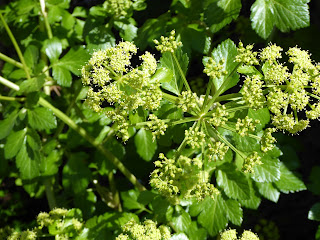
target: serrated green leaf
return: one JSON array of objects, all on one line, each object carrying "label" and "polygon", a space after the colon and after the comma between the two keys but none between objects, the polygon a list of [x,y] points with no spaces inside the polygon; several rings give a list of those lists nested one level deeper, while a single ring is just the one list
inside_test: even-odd
[{"label": "serrated green leaf", "polygon": [[213,199],[209,197],[205,198],[202,202],[197,202],[190,206],[190,215],[194,217],[197,216],[198,223],[202,225],[208,232],[211,236],[215,236],[216,235],[223,229],[227,226],[228,221],[226,216],[225,205],[224,201],[220,194]]},{"label": "serrated green leaf", "polygon": [[126,41],[133,41],[134,37],[135,39],[137,35],[137,32],[138,28],[134,25],[135,23],[133,19],[132,18],[130,19],[125,19],[128,21],[121,20],[123,21],[115,21],[114,23],[119,31],[120,33],[119,32],[120,37],[121,37]]},{"label": "serrated green leaf", "polygon": [[233,199],[249,199],[250,197],[250,189],[248,181],[245,175],[241,172],[236,170],[234,165],[229,163],[227,163],[220,166],[218,171],[216,173],[216,178],[218,186],[223,189],[227,196]]},{"label": "serrated green leaf", "polygon": [[35,129],[40,130],[51,129],[56,128],[57,123],[56,120],[55,116],[54,116],[52,111],[49,109],[41,107],[37,107],[39,108],[32,109],[28,109],[27,114],[28,112],[28,122],[31,127]]},{"label": "serrated green leaf", "polygon": [[213,2],[205,8],[204,15],[204,19],[205,23],[209,26],[211,32],[214,33],[218,32],[219,30],[228,24],[233,20],[237,18],[240,12],[242,6],[241,4],[241,0],[219,0]]},{"label": "serrated green leaf", "polygon": [[170,69],[162,67],[158,68],[154,75],[151,77],[151,81],[158,81],[164,83],[169,83],[173,77],[173,73]]},{"label": "serrated green leaf", "polygon": [[49,39],[45,40],[44,45],[45,52],[49,59],[53,62],[57,60],[61,54],[62,52],[62,44],[61,40],[55,37],[51,38],[53,39]]},{"label": "serrated green leaf", "polygon": [[162,222],[171,221],[172,219],[173,208],[168,201],[160,196],[158,196],[154,198],[151,203],[155,218],[156,217],[157,222]]},{"label": "serrated green leaf", "polygon": [[240,203],[235,200],[231,199],[229,199],[225,201],[225,208],[227,216],[228,219],[234,224],[240,226],[243,220],[243,211],[241,207]]},{"label": "serrated green leaf", "polygon": [[71,74],[69,70],[63,67],[59,66],[54,66],[53,65],[52,70],[53,79],[56,80],[59,85],[67,87],[70,87],[72,83],[72,78]]},{"label": "serrated green leaf", "polygon": [[270,114],[268,109],[267,108],[263,108],[261,109],[256,110],[250,109],[248,111],[248,117],[252,118],[254,120],[258,120],[261,122],[258,124],[261,129],[265,127],[270,121]]},{"label": "serrated green leaf", "polygon": [[261,202],[261,199],[256,192],[252,185],[252,183],[251,179],[248,178],[249,185],[250,189],[250,199],[246,200],[241,199],[237,201],[243,206],[250,209],[257,209],[259,206]]},{"label": "serrated green leaf", "polygon": [[262,163],[261,165],[255,165],[254,168],[254,172],[252,175],[252,179],[257,182],[274,182],[280,179],[280,162],[279,160],[275,158],[271,158],[268,154],[264,154],[261,159]]},{"label": "serrated green leaf", "polygon": [[292,172],[282,163],[280,163],[280,178],[279,180],[275,182],[275,184],[280,191],[284,193],[295,192],[306,190],[306,187],[304,183]]},{"label": "serrated green leaf", "polygon": [[[225,67],[222,69],[228,72],[228,74],[219,78],[213,79],[213,81],[215,88],[219,90],[218,90],[220,94],[237,84],[239,80],[239,76],[237,72],[235,71],[237,66],[239,65],[238,63],[234,61],[235,57],[237,54],[237,50],[236,46],[231,39],[227,39],[217,46],[212,52],[211,57],[213,57],[214,61],[218,63],[221,60],[225,61],[224,62],[223,66]],[[225,81],[227,81],[227,85],[226,83],[221,90],[220,88]],[[207,58],[203,58],[203,63],[207,63]]]},{"label": "serrated green leaf", "polygon": [[5,119],[0,121],[0,140],[8,136],[10,133],[15,123],[15,121],[18,116],[18,111],[16,110],[11,113]]},{"label": "serrated green leaf", "polygon": [[167,70],[172,72],[172,77],[169,82],[165,81],[161,82],[161,87],[177,95],[179,95],[181,90],[182,90],[183,85],[183,81],[180,72],[172,54],[175,54],[177,59],[184,74],[185,76],[187,71],[189,61],[188,56],[182,52],[181,48],[179,48],[173,53],[167,52],[163,53],[160,62],[161,67],[166,68]]},{"label": "serrated green leaf", "polygon": [[314,204],[310,210],[308,214],[308,219],[318,221],[320,221],[320,202],[319,202],[315,204]]},{"label": "serrated green leaf", "polygon": [[24,53],[24,57],[26,64],[30,69],[34,69],[39,59],[39,50],[36,46],[32,45],[29,45],[26,49]]},{"label": "serrated green leaf", "polygon": [[27,131],[27,129],[26,128],[19,131],[15,132],[12,131],[8,137],[4,148],[5,158],[8,159],[15,157],[21,148],[24,142]]},{"label": "serrated green leaf", "polygon": [[265,182],[259,183],[261,182],[255,182],[256,185],[260,194],[267,199],[276,203],[278,202],[280,196],[280,192],[273,186],[273,183],[269,182]]},{"label": "serrated green leaf", "polygon": [[170,103],[166,103],[161,105],[157,112],[157,116],[162,119],[173,119],[177,120],[182,118],[183,117],[183,113],[182,109],[177,107],[175,104]]},{"label": "serrated green leaf", "polygon": [[155,153],[155,152],[157,148],[157,143],[155,139],[153,142],[153,137],[151,132],[146,130],[143,128],[141,128],[135,136],[134,139],[135,144],[137,151],[138,154],[146,161],[150,161]]},{"label": "serrated green leaf", "polygon": [[36,92],[40,90],[45,82],[45,75],[40,75],[34,78],[28,79],[24,81],[20,84],[20,88],[19,92],[25,93]]},{"label": "serrated green leaf", "polygon": [[125,192],[121,192],[120,194],[123,201],[123,206],[128,209],[130,210],[135,209],[144,209],[144,205],[138,202],[139,192],[138,192],[135,190],[131,189],[131,190]]},{"label": "serrated green leaf", "polygon": [[41,175],[44,176],[52,176],[58,173],[59,168],[60,164],[59,163],[61,158],[61,154],[59,151],[55,150],[54,150],[50,152],[48,156],[44,157],[42,163],[41,161],[40,167]]},{"label": "serrated green leaf", "polygon": [[283,32],[287,32],[290,30],[297,30],[297,29],[309,26],[310,19],[309,14],[308,5],[306,4],[310,1],[302,0],[256,0],[251,9],[251,14],[250,18],[252,22],[252,28],[256,31],[258,35],[265,39],[270,35],[274,26],[278,28]]},{"label": "serrated green leaf", "polygon": [[18,168],[20,173],[21,179],[25,180],[29,180],[34,178],[40,176],[40,168],[41,156],[39,152],[37,151],[33,151],[28,147],[26,143],[26,138],[25,141],[16,157],[16,164]]},{"label": "serrated green leaf", "polygon": [[192,50],[194,50],[202,54],[207,54],[210,48],[211,42],[211,38],[202,30],[204,29],[197,29],[193,28],[193,26],[188,25],[187,27],[183,27],[180,34],[181,36],[181,40],[183,43],[183,48],[190,57]]}]

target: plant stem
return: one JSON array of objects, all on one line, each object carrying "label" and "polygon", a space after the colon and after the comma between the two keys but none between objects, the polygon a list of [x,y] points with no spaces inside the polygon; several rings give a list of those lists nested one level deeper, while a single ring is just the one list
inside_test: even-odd
[{"label": "plant stem", "polygon": [[128,169],[124,166],[122,162],[110,152],[106,149],[99,143],[90,135],[84,129],[79,126],[71,119],[66,115],[58,109],[53,106],[47,101],[41,97],[40,97],[38,103],[42,106],[47,108],[53,111],[56,116],[64,122],[95,147],[121,171],[126,177],[139,191],[143,191],[146,190],[145,188]]},{"label": "plant stem", "polygon": [[45,25],[47,32],[48,38],[51,39],[53,38],[53,36],[51,28],[47,17],[47,13],[45,9],[45,0],[39,0],[41,8],[41,12],[43,16]]},{"label": "plant stem", "polygon": [[221,96],[217,97],[216,100],[217,102],[226,101],[234,100],[238,99],[242,97],[242,94],[240,93],[231,93],[233,94],[228,94]]},{"label": "plant stem", "polygon": [[177,97],[167,93],[162,92],[163,98],[173,103],[177,103],[176,102],[178,98]]},{"label": "plant stem", "polygon": [[0,83],[1,83],[6,86],[14,90],[19,91],[20,89],[20,87],[19,86],[4,78],[0,76]]},{"label": "plant stem", "polygon": [[174,53],[171,53],[171,55],[172,55],[175,62],[177,66],[181,76],[183,80],[183,82],[187,90],[187,91],[191,91],[190,87],[187,81],[184,73],[183,70],[182,70],[177,58],[176,57]]},{"label": "plant stem", "polygon": [[7,24],[1,13],[0,14],[0,18],[13,44],[21,62],[23,66],[24,71],[25,71],[27,78],[28,79],[30,79],[30,76],[28,68],[24,59],[23,55],[19,46],[8,25]]},{"label": "plant stem", "polygon": [[0,59],[1,59],[19,68],[23,69],[23,64],[22,64],[19,62],[9,57],[4,54],[0,53]]},{"label": "plant stem", "polygon": [[113,197],[117,207],[117,210],[120,212],[122,212],[122,208],[120,199],[118,190],[117,189],[116,184],[114,180],[114,175],[113,171],[110,171],[108,174],[108,178],[111,192],[112,192]]},{"label": "plant stem", "polygon": [[52,188],[53,188],[51,181],[50,180],[52,179],[47,178],[49,179],[45,179],[44,181],[46,196],[48,201],[49,207],[51,210],[55,208],[57,206],[53,190]]},{"label": "plant stem", "polygon": [[25,101],[26,98],[22,98],[10,97],[0,95],[0,100],[9,101],[19,101],[21,102]]}]

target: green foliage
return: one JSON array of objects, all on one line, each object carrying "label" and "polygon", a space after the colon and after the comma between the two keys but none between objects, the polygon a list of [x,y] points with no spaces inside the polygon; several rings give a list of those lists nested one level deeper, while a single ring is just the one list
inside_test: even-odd
[{"label": "green foliage", "polygon": [[[6,87],[0,88],[0,184],[0,200],[4,207],[0,213],[1,239],[29,239],[44,238],[89,240],[94,239],[178,239],[182,240],[237,239],[237,230],[225,230],[229,225],[241,228],[247,209],[260,211],[259,206],[264,199],[277,203],[282,193],[287,194],[308,189],[319,195],[319,168],[315,165],[309,177],[310,183],[305,185],[295,150],[277,131],[285,131],[292,134],[302,131],[320,116],[320,68],[309,52],[296,47],[290,47],[281,61],[283,48],[262,39],[281,42],[281,33],[310,26],[309,0],[257,0],[251,4],[239,0],[163,1],[125,0],[107,0],[101,3],[64,0],[32,1],[16,0],[0,5],[0,29],[3,39],[0,45],[0,83]],[[308,214],[309,219],[319,221],[320,204],[315,202]],[[19,207],[30,209],[30,204],[39,214],[36,221],[29,220],[31,213],[19,212]],[[242,231],[238,239],[258,239],[257,235],[249,231]],[[230,39],[243,38],[243,43],[256,42],[258,46],[265,46],[259,51],[252,45],[235,42]],[[19,206],[8,199],[19,199]]]}]

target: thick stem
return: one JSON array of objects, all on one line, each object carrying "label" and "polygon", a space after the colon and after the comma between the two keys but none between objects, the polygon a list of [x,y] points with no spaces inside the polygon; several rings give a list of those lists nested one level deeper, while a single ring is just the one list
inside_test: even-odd
[{"label": "thick stem", "polygon": [[10,97],[0,95],[0,102],[1,100],[8,101],[17,101],[21,102],[25,101],[26,98],[22,98]]},{"label": "thick stem", "polygon": [[1,53],[0,54],[0,59],[2,59],[2,60],[7,62],[19,68],[23,69],[23,64],[22,64],[19,62]]},{"label": "thick stem", "polygon": [[52,39],[53,37],[53,36],[50,24],[49,23],[46,10],[45,9],[45,0],[39,0],[41,8],[41,12],[43,16],[46,29],[47,33],[49,39]]},{"label": "thick stem", "polygon": [[0,83],[1,83],[6,86],[14,90],[19,91],[20,89],[20,87],[19,86],[4,78],[0,76]]},{"label": "thick stem", "polygon": [[21,62],[23,66],[23,68],[26,74],[28,80],[29,79],[31,78],[29,72],[28,68],[24,59],[23,55],[19,46],[8,25],[7,24],[1,13],[0,14],[0,18],[9,36],[9,37],[13,44]]},{"label": "thick stem", "polygon": [[54,195],[53,188],[51,181],[50,180],[52,179],[47,178],[49,179],[45,179],[44,181],[46,196],[48,201],[49,207],[51,210],[55,208],[56,206],[57,208],[56,200]]},{"label": "thick stem", "polygon": [[111,170],[108,174],[108,178],[111,192],[112,192],[113,197],[117,207],[117,210],[120,212],[122,212],[122,208],[120,199],[118,190],[117,189],[116,184],[114,180],[114,174]]}]

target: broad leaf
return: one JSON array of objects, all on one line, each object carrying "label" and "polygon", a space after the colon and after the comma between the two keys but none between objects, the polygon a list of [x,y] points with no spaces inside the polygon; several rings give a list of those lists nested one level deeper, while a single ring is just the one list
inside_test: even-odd
[{"label": "broad leaf", "polygon": [[250,189],[248,181],[245,175],[241,172],[235,169],[234,165],[232,164],[226,163],[219,167],[219,169],[216,173],[216,177],[218,186],[223,189],[227,196],[234,199],[249,199],[250,197]]},{"label": "broad leaf", "polygon": [[254,166],[254,173],[252,174],[252,178],[257,182],[272,182],[276,181],[280,179],[280,161],[276,158],[272,158],[268,155],[265,154],[261,159],[262,163],[263,164]]},{"label": "broad leaf", "polygon": [[239,202],[235,200],[229,199],[225,201],[225,208],[227,216],[228,219],[234,224],[240,226],[243,220],[243,211]]},{"label": "broad leaf", "polygon": [[228,24],[233,20],[237,18],[240,12],[242,6],[241,4],[241,0],[217,0],[219,1],[214,1],[209,5],[205,8],[204,15],[204,19],[205,23],[209,26],[211,32],[213,33],[217,32],[222,28]]},{"label": "broad leaf", "polygon": [[[239,80],[239,76],[236,70],[238,63],[234,61],[235,57],[237,54],[237,49],[235,45],[232,40],[228,39],[227,39],[219,45],[212,51],[212,55],[211,55],[216,63],[220,63],[218,62],[222,60],[224,61],[223,67],[224,66],[223,70],[227,71],[227,75],[221,77],[217,79],[218,78],[212,80],[216,89],[219,89],[220,94],[232,87],[236,85]],[[203,63],[207,63],[207,58],[203,58]],[[221,87],[224,82],[225,82],[226,80],[226,82],[222,88]]]},{"label": "broad leaf", "polygon": [[125,192],[121,192],[121,198],[123,201],[123,206],[128,209],[130,210],[133,209],[144,209],[144,205],[143,205],[140,203],[138,201],[139,192],[136,191],[132,189],[130,190]]},{"label": "broad leaf", "polygon": [[18,116],[17,111],[14,111],[8,115],[5,119],[0,121],[0,140],[8,136],[10,133],[15,123],[15,121]]},{"label": "broad leaf", "polygon": [[135,145],[137,149],[137,153],[146,161],[150,161],[155,153],[155,152],[157,148],[157,143],[155,139],[153,142],[153,137],[151,132],[142,128],[141,128],[135,136],[134,139]]},{"label": "broad leaf", "polygon": [[38,76],[24,81],[20,84],[20,88],[19,92],[28,93],[32,92],[36,92],[40,90],[45,82],[45,75],[40,75]]},{"label": "broad leaf", "polygon": [[213,236],[217,235],[220,231],[226,227],[228,222],[225,209],[225,204],[223,199],[220,194],[213,199],[209,197],[205,198],[203,201],[194,203],[190,208],[190,215],[196,217],[194,216],[198,216],[198,221],[208,232],[211,236]]},{"label": "broad leaf", "polygon": [[26,49],[24,53],[24,57],[26,64],[30,69],[34,69],[38,61],[39,57],[39,50],[36,46],[32,45],[29,45]]},{"label": "broad leaf", "polygon": [[248,200],[244,200],[242,199],[238,200],[242,206],[243,206],[250,209],[257,209],[259,206],[261,202],[261,199],[256,192],[252,185],[252,183],[251,179],[248,178],[248,181],[250,189],[250,198]]},{"label": "broad leaf", "polygon": [[256,185],[260,194],[267,199],[276,203],[277,202],[278,202],[280,196],[280,192],[272,185],[274,184],[269,182],[265,182],[259,183],[261,182],[255,182]]},{"label": "broad leaf", "polygon": [[313,220],[320,221],[320,202],[319,202],[315,204],[314,204],[310,210],[308,214],[308,219]]},{"label": "broad leaf", "polygon": [[55,128],[57,123],[56,120],[55,116],[54,116],[52,111],[46,108],[40,107],[33,109],[28,109],[28,122],[31,127],[38,130],[42,130]]},{"label": "broad leaf", "polygon": [[297,30],[297,29],[309,26],[310,19],[308,7],[307,2],[308,4],[309,0],[256,0],[256,2],[252,5],[251,10],[251,14],[252,28],[256,31],[258,35],[265,39],[270,35],[274,26],[278,28],[283,32],[287,32],[291,30]]},{"label": "broad leaf", "polygon": [[280,165],[280,173],[281,171],[280,179],[277,181],[275,183],[277,187],[280,191],[284,193],[295,192],[299,191],[306,190],[306,187],[302,180],[301,180],[292,172],[282,163]]},{"label": "broad leaf", "polygon": [[12,131],[8,137],[4,148],[5,158],[9,159],[15,157],[20,150],[25,140],[25,136],[27,132],[27,130],[26,128],[19,131],[15,132]]},{"label": "broad leaf", "polygon": [[173,54],[176,54],[175,55],[184,75],[186,75],[188,65],[189,61],[188,56],[182,52],[181,48],[178,48],[174,53],[168,52],[163,53],[163,54],[160,60],[161,67],[168,69],[166,70],[172,73],[172,77],[169,82],[167,78],[162,81],[161,82],[161,87],[177,95],[179,95],[181,91],[183,86],[183,82],[182,77],[177,64],[174,58]]},{"label": "broad leaf", "polygon": [[49,59],[53,62],[57,60],[62,52],[62,45],[61,40],[57,39],[59,38],[53,37],[55,38],[45,40],[44,44],[45,52]]}]

